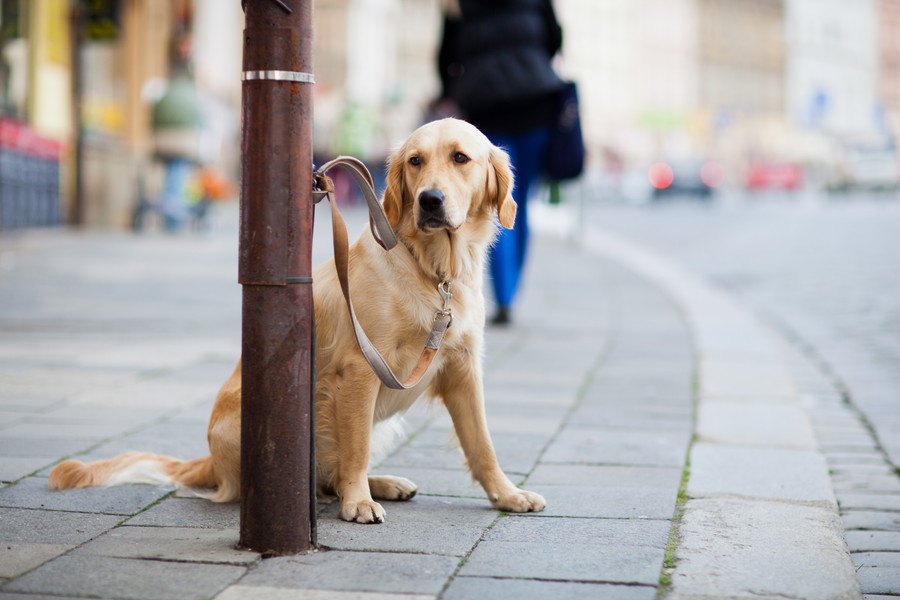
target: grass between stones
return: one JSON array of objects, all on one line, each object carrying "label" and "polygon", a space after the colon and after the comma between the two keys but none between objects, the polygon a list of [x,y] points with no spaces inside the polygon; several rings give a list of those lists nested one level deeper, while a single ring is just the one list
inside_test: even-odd
[{"label": "grass between stones", "polygon": [[[692,447],[697,440],[696,433],[692,437],[687,450],[685,464],[682,471],[678,492],[662,566],[658,582],[658,586],[655,600],[661,600],[670,592],[672,585],[672,575],[676,566],[676,551],[681,541],[680,532],[680,526],[684,512],[684,507],[688,499],[687,486],[690,475],[690,459]],[[696,417],[699,394],[699,372],[695,369],[692,385],[693,403],[693,429],[696,431]]]}]

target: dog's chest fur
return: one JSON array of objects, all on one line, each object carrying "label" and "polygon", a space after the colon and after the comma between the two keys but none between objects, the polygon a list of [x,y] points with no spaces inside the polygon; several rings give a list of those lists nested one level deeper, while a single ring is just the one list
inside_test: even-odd
[{"label": "dog's chest fur", "polygon": [[[480,284],[474,289],[468,286],[459,285],[453,290],[454,296],[451,306],[453,321],[446,333],[441,348],[423,379],[415,387],[408,390],[396,390],[380,385],[375,408],[374,422],[378,422],[409,409],[416,400],[426,393],[433,380],[441,371],[447,357],[453,353],[466,352],[480,352],[480,335],[472,335],[484,329],[484,304]],[[437,306],[437,302],[427,297],[421,297],[416,301],[409,302],[416,307],[408,317],[418,321],[418,334],[409,337],[415,341],[397,350],[393,357],[388,359],[398,376],[402,376],[412,369],[423,349],[424,342],[430,329]],[[436,289],[434,296],[438,297]]]}]

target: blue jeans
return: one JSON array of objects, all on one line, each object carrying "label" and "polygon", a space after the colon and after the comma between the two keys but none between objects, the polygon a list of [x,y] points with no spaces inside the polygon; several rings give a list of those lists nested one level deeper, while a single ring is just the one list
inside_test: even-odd
[{"label": "blue jeans", "polygon": [[515,185],[513,197],[518,206],[514,227],[511,231],[501,227],[498,239],[489,251],[489,266],[495,298],[498,305],[508,307],[512,304],[519,285],[521,273],[526,259],[529,234],[527,218],[527,200],[534,185],[543,173],[543,163],[546,152],[549,135],[549,128],[539,128],[528,132],[517,134],[498,133],[489,131],[484,132],[494,144],[506,150],[510,157],[515,176]]},{"label": "blue jeans", "polygon": [[188,186],[193,169],[191,162],[184,159],[173,159],[166,162],[165,167],[165,174],[161,206],[161,210],[164,220],[165,231],[177,231],[184,226],[189,217],[189,211],[187,201]]}]

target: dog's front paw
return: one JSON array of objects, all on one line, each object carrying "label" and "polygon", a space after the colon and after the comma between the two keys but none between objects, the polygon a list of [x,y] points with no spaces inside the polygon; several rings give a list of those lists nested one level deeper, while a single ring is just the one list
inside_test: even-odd
[{"label": "dog's front paw", "polygon": [[364,500],[360,501],[342,501],[339,517],[346,521],[368,524],[369,523],[382,523],[384,520],[385,512],[380,504],[372,500]]},{"label": "dog's front paw", "polygon": [[546,505],[546,501],[541,495],[524,490],[516,489],[491,500],[493,506],[500,510],[519,513],[530,512],[538,512],[544,509]]}]

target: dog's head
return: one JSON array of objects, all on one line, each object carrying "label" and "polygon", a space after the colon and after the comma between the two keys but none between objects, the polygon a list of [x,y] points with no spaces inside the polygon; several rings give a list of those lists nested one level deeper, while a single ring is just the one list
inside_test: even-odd
[{"label": "dog's head", "polygon": [[517,207],[512,197],[513,176],[507,154],[495,146],[474,126],[458,119],[443,119],[425,125],[416,130],[390,158],[383,207],[392,226],[403,235],[426,235],[439,232],[463,232],[468,228],[485,228],[496,214],[501,225],[511,229],[514,224]]}]

